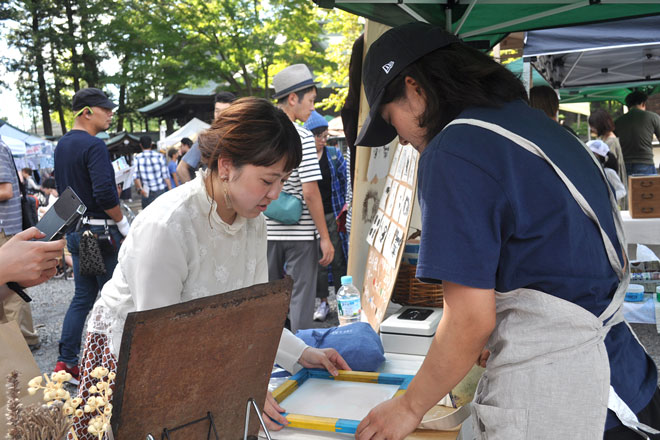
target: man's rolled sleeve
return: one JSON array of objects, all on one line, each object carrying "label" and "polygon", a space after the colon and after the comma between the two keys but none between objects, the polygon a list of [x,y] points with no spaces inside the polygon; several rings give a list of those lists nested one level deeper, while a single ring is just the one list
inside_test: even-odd
[{"label": "man's rolled sleeve", "polygon": [[92,147],[89,151],[88,169],[92,183],[92,194],[97,204],[104,210],[111,209],[119,204],[119,200],[117,192],[114,171],[110,159],[109,154],[104,144],[99,144]]}]

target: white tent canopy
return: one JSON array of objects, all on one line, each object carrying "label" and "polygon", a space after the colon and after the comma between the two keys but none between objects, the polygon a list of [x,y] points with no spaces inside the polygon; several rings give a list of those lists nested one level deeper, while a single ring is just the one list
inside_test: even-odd
[{"label": "white tent canopy", "polygon": [[26,143],[18,139],[5,135],[0,135],[0,137],[5,144],[9,147],[12,155],[15,156],[22,156],[26,155]]},{"label": "white tent canopy", "polygon": [[6,123],[0,126],[0,135],[10,137],[18,140],[24,142],[27,146],[37,145],[41,145],[50,141],[48,141],[42,138],[24,132]]},{"label": "white tent canopy", "polygon": [[157,145],[159,150],[164,150],[179,143],[183,137],[188,137],[194,141],[200,132],[209,128],[209,124],[196,118],[192,118],[188,123],[165,138],[158,141]]},{"label": "white tent canopy", "polygon": [[634,83],[643,84],[660,81],[660,16],[647,17],[570,27],[540,30],[527,32],[524,47],[524,58],[531,61],[534,66],[554,88],[566,88],[623,83]]}]

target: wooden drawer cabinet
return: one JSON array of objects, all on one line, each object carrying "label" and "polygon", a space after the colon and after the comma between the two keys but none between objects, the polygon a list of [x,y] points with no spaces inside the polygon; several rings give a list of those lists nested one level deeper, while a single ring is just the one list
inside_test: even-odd
[{"label": "wooden drawer cabinet", "polygon": [[643,176],[629,177],[628,193],[629,201],[629,209],[632,218],[656,218],[660,217],[660,175],[656,176]]}]

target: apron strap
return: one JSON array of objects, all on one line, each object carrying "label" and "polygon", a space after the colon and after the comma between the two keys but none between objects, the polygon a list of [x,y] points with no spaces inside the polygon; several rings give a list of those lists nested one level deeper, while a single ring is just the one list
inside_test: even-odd
[{"label": "apron strap", "polygon": [[644,438],[649,439],[648,434],[660,434],[660,431],[653,428],[640,422],[637,417],[623,400],[618,395],[612,386],[610,386],[608,401],[608,408],[615,413],[623,425],[634,431]]},{"label": "apron strap", "polygon": [[629,281],[629,268],[626,250],[621,217],[614,198],[600,166],[590,152],[589,153],[600,171],[602,177],[607,186],[610,202],[612,206],[613,217],[619,244],[623,253],[624,266],[620,261],[616,251],[609,237],[602,227],[597,216],[588,202],[564,173],[547,155],[538,145],[523,137],[498,125],[476,119],[462,118],[451,121],[445,128],[454,125],[463,124],[477,126],[500,135],[515,143],[531,153],[545,160],[552,168],[567,188],[582,210],[597,226],[606,250],[608,259],[612,268],[621,282],[612,300],[606,309],[600,316],[601,320],[606,321],[613,317],[621,307]]}]

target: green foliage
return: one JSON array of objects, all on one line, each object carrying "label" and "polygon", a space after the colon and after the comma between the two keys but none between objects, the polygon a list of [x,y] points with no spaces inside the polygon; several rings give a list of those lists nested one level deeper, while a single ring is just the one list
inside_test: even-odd
[{"label": "green foliage", "polygon": [[[346,93],[348,63],[352,43],[363,30],[357,17],[338,10],[321,10],[310,1],[288,0],[117,0],[110,2],[99,0],[0,0],[0,19],[11,14],[18,26],[9,35],[8,42],[22,54],[9,68],[19,72],[18,93],[25,107],[32,109],[40,107],[44,121],[57,116],[67,128],[73,123],[68,112],[71,98],[78,88],[92,86],[102,88],[119,104],[115,123],[122,127],[125,121],[143,124],[144,119],[136,110],[186,87],[194,87],[216,82],[218,90],[229,90],[241,95],[270,96],[269,88],[273,75],[286,66],[295,63],[305,63],[313,70],[323,85],[340,87],[339,92],[324,102],[324,106],[338,109]],[[342,37],[327,47],[321,36],[325,34]]]},{"label": "green foliage", "polygon": [[364,30],[363,20],[356,16],[338,9],[332,9],[324,13],[324,30],[327,37],[331,39],[325,52],[325,57],[332,65],[325,67],[318,79],[323,86],[330,87],[337,87],[336,91],[327,98],[321,101],[321,108],[339,111],[344,104],[348,91],[348,72],[352,46],[355,41]]}]

